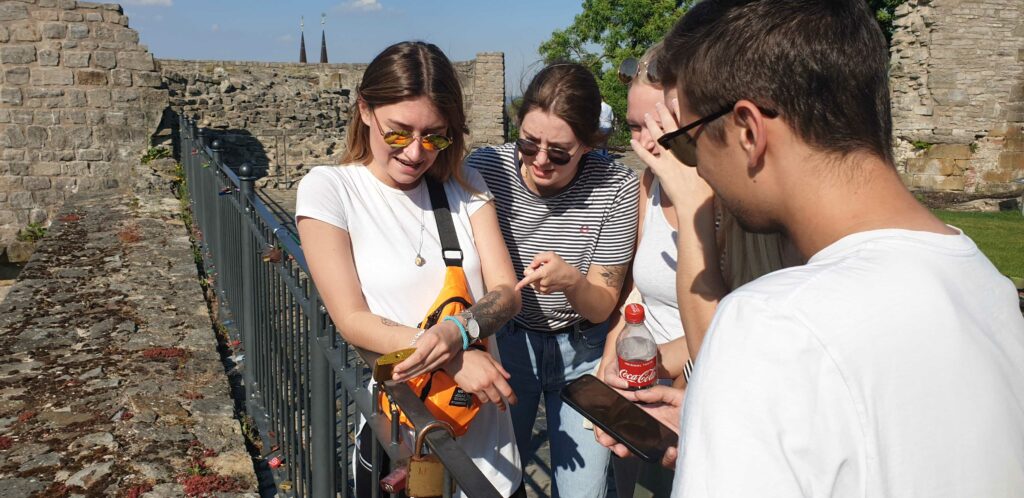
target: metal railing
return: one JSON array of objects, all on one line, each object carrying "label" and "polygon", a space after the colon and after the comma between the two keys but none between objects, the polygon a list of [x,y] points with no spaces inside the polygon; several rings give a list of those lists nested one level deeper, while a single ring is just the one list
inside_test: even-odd
[{"label": "metal railing", "polygon": [[[259,429],[266,457],[284,463],[272,471],[280,495],[321,498],[353,496],[350,475],[357,418],[361,414],[376,437],[373,452],[373,498],[382,494],[377,481],[391,469],[380,469],[382,450],[396,463],[410,456],[412,442],[401,440],[397,416],[390,419],[379,411],[377,386],[368,391],[369,368],[377,355],[351,347],[339,336],[308,274],[308,267],[298,239],[253,192],[253,169],[244,163],[235,172],[222,161],[220,146],[191,120],[182,117],[179,122],[181,158],[200,250],[218,300],[218,318],[241,342],[241,353],[233,358],[242,372],[246,409]],[[499,497],[498,492],[446,431],[429,431],[424,440],[445,466],[445,480],[453,479],[468,496]],[[434,420],[418,397],[404,384],[378,387],[398,405],[419,431]]]}]

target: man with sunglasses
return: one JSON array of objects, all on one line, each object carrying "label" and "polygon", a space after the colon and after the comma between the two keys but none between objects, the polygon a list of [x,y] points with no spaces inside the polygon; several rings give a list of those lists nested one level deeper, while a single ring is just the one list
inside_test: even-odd
[{"label": "man with sunglasses", "polygon": [[906,190],[893,166],[886,41],[862,0],[705,0],[689,11],[666,39],[658,69],[679,99],[678,119],[686,125],[659,138],[660,145],[700,173],[746,229],[761,232],[780,231],[790,236],[808,264],[771,273],[734,291],[720,303],[698,357],[679,421],[682,392],[660,387],[634,394],[654,415],[681,428],[674,497],[735,496],[849,496],[1024,497],[1024,325],[1013,287],[962,232],[939,221]]}]

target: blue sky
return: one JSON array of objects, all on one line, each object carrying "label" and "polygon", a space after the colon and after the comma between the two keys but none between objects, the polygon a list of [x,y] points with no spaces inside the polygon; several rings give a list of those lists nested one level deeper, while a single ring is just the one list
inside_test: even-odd
[{"label": "blue sky", "polygon": [[368,62],[385,47],[395,42],[411,39],[425,40],[437,44],[453,61],[469,60],[478,52],[501,51],[506,55],[506,95],[518,95],[528,81],[520,81],[537,71],[537,47],[553,30],[566,27],[581,10],[582,0],[521,0],[517,2],[498,2],[458,0],[121,0],[131,26],[140,33],[141,42],[158,58],[237,60],[298,62],[300,16],[304,16],[307,53],[310,61],[319,61],[321,12],[327,15],[327,45],[330,62]]}]

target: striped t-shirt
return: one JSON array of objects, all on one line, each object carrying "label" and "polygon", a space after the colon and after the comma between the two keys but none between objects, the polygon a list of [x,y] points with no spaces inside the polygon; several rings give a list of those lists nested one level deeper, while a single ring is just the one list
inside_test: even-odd
[{"label": "striped t-shirt", "polygon": [[[581,158],[578,174],[564,191],[550,197],[541,197],[529,190],[522,178],[514,143],[478,149],[467,158],[467,165],[480,171],[495,199],[500,226],[518,278],[524,278],[524,270],[538,253],[552,250],[586,276],[591,265],[613,266],[628,264],[632,256],[637,230],[639,183],[634,171],[599,154],[589,153]],[[556,330],[580,321],[582,317],[573,309],[562,292],[545,295],[537,294],[531,286],[522,290],[523,309],[514,319],[525,327],[538,330]]]}]

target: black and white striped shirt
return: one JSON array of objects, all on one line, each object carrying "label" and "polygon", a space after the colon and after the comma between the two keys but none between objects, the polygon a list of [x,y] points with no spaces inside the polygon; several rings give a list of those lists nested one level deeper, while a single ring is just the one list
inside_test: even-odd
[{"label": "black and white striped shirt", "polygon": [[[524,270],[539,252],[553,251],[586,276],[592,264],[611,266],[628,264],[632,256],[637,232],[639,183],[635,172],[596,153],[588,153],[582,157],[578,174],[565,190],[551,197],[541,197],[529,190],[522,178],[514,143],[477,149],[467,159],[467,165],[480,171],[495,199],[500,226],[518,278],[522,280]],[[582,317],[572,307],[562,292],[545,295],[537,294],[530,286],[522,290],[523,309],[514,319],[525,327],[538,330],[556,330],[580,321]]]}]

